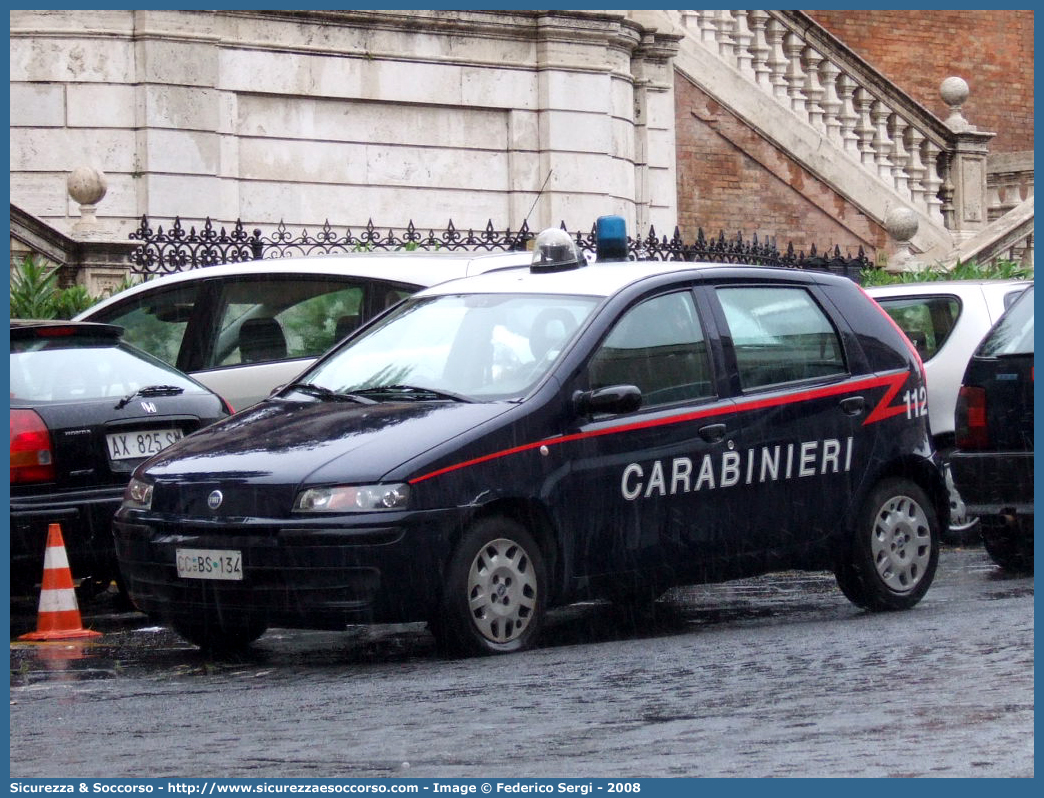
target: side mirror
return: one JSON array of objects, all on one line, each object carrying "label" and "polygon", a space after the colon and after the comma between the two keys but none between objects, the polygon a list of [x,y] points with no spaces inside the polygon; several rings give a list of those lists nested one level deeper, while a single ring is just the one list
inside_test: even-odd
[{"label": "side mirror", "polygon": [[573,402],[576,412],[581,415],[602,414],[618,414],[632,412],[640,408],[642,401],[642,395],[640,389],[633,385],[616,385],[585,392],[576,392],[573,397]]}]

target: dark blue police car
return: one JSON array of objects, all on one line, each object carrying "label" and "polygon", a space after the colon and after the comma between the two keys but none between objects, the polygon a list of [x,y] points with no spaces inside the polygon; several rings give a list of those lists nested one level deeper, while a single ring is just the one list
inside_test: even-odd
[{"label": "dark blue police car", "polygon": [[372,322],[266,401],[169,447],[136,471],[116,520],[117,548],[128,591],[140,608],[202,647],[248,644],[271,626],[336,629],[350,623],[427,621],[445,649],[474,653],[512,652],[533,644],[548,607],[592,596],[631,601],[650,600],[672,585],[732,579],[782,569],[832,569],[844,594],[859,606],[879,610],[911,608],[925,595],[936,570],[940,529],[948,514],[948,496],[931,447],[924,375],[917,353],[887,315],[850,280],[827,274],[768,268],[653,262],[586,263],[564,232],[541,233],[533,265],[450,282],[422,291]]}]

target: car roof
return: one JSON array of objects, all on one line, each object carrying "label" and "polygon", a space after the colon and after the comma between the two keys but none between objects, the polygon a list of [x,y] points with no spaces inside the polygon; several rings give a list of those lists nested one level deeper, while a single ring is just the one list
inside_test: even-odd
[{"label": "car roof", "polygon": [[489,272],[479,275],[445,282],[418,292],[417,297],[471,293],[550,294],[607,297],[627,286],[645,279],[664,275],[700,272],[704,274],[757,276],[762,278],[785,275],[788,279],[808,282],[842,279],[826,273],[766,266],[736,265],[713,263],[670,261],[623,261],[619,262],[594,262],[582,267],[557,271],[535,272],[528,269],[517,269]]},{"label": "car roof", "polygon": [[1031,282],[1023,279],[985,279],[981,280],[963,280],[929,281],[869,286],[865,289],[873,296],[880,295],[917,295],[947,293],[960,293],[964,291],[981,290],[997,290],[1006,291],[1026,287]]},{"label": "car roof", "polygon": [[122,291],[79,314],[76,319],[88,318],[99,310],[138,294],[198,280],[263,275],[305,274],[309,276],[347,276],[401,283],[425,287],[447,280],[492,270],[529,265],[533,255],[524,251],[500,252],[418,251],[365,252],[269,259],[203,267],[155,278]]}]

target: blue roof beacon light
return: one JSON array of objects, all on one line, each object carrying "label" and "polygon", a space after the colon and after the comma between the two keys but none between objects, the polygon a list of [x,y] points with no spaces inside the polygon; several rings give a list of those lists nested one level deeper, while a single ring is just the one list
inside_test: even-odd
[{"label": "blue roof beacon light", "polygon": [[533,273],[564,271],[578,268],[587,264],[577,245],[566,231],[558,228],[547,228],[536,237],[534,257],[529,270]]},{"label": "blue roof beacon light", "polygon": [[623,261],[628,260],[628,251],[626,227],[623,217],[615,215],[606,215],[598,218],[596,224],[596,258],[598,262],[615,261]]}]

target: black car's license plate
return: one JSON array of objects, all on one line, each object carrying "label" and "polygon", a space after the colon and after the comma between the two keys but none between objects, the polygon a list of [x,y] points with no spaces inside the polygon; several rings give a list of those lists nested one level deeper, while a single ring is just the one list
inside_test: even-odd
[{"label": "black car's license plate", "polygon": [[138,459],[156,454],[183,437],[182,430],[172,427],[168,428],[112,433],[106,436],[109,457],[113,460]]}]

